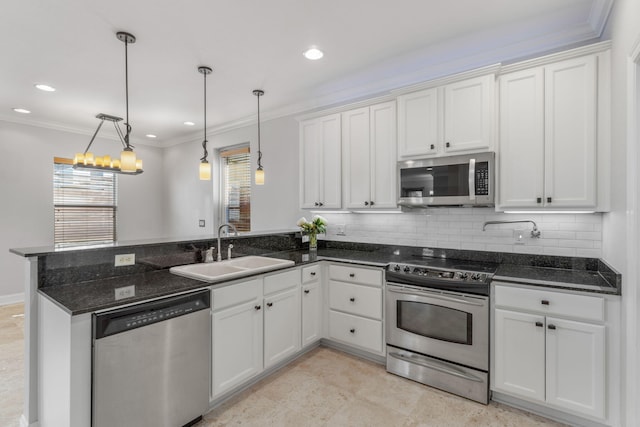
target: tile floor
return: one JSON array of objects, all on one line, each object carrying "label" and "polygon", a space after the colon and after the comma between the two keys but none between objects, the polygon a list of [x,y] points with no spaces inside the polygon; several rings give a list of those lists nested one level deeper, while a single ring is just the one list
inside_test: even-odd
[{"label": "tile floor", "polygon": [[[562,425],[494,402],[486,406],[386,373],[384,367],[328,348],[320,347],[305,355],[207,414],[197,427],[229,426],[314,426],[349,427],[400,426],[404,427],[435,426],[491,426],[525,427]],[[0,426],[17,427],[22,409],[23,389],[23,306],[19,304],[0,307]]]}]

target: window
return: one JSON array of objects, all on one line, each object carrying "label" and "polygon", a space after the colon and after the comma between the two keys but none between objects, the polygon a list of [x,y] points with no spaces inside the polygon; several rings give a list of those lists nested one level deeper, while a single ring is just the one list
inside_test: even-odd
[{"label": "window", "polygon": [[220,150],[222,178],[222,218],[223,222],[233,224],[239,232],[245,232],[250,231],[251,195],[251,181],[250,158],[249,145],[229,148]]},{"label": "window", "polygon": [[72,161],[68,159],[54,158],[54,174],[53,178],[54,196],[54,243],[58,245],[88,243],[102,243],[115,241],[116,237],[117,179],[114,173],[96,170],[77,170],[72,167]]}]

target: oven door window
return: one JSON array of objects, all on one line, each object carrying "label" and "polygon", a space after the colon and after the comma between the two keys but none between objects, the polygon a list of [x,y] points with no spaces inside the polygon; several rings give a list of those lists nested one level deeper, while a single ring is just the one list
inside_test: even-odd
[{"label": "oven door window", "polygon": [[468,345],[472,345],[472,314],[467,312],[437,305],[410,301],[397,301],[397,317],[396,328],[425,337],[444,341]]}]

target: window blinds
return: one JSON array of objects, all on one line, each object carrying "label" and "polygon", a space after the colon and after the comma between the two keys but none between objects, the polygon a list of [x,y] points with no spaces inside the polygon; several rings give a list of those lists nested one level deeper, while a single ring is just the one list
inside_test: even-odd
[{"label": "window blinds", "polygon": [[223,215],[226,222],[234,225],[239,232],[245,232],[250,231],[251,195],[251,175],[249,146],[237,148],[234,148],[220,151],[223,173]]},{"label": "window blinds", "polygon": [[117,181],[115,174],[109,172],[96,170],[77,170],[73,168],[70,160],[66,159],[55,158],[53,182],[54,192],[54,243],[58,245],[88,243],[113,242],[116,238]]}]

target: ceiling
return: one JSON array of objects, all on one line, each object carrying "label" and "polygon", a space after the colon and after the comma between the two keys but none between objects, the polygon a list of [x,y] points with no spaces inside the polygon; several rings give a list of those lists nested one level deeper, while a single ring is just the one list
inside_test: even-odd
[{"label": "ceiling", "polygon": [[[0,73],[0,119],[91,134],[97,125],[96,113],[125,116],[124,65],[124,44],[114,36],[118,30],[135,34],[137,42],[129,46],[129,103],[133,142],[162,146],[200,138],[203,124],[203,76],[196,70],[201,64],[214,68],[207,79],[208,123],[211,132],[256,120],[256,99],[251,90],[261,88],[266,92],[260,100],[263,120],[365,98],[453,71],[461,71],[507,59],[525,57],[597,39],[602,33],[613,0],[396,0],[392,1],[370,0],[134,0],[20,0],[3,3],[0,19],[0,51],[3,57]],[[320,61],[308,61],[301,52],[314,44],[326,53]],[[56,87],[56,92],[42,92],[33,87],[38,82]],[[33,113],[23,116],[12,111],[16,106],[28,109]],[[146,134],[158,135],[154,140],[145,139]],[[185,121],[195,122],[195,127],[184,126]]]}]

